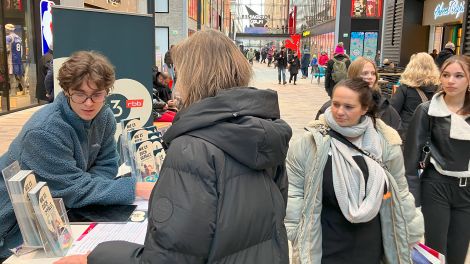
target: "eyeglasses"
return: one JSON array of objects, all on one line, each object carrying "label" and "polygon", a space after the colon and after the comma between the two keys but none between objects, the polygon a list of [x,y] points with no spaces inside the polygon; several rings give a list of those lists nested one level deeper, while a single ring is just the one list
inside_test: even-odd
[{"label": "eyeglasses", "polygon": [[69,96],[71,100],[75,103],[82,104],[86,102],[89,98],[94,103],[101,103],[105,101],[107,94],[108,93],[102,92],[100,93],[96,93],[89,96],[83,93],[76,93],[72,94]]}]

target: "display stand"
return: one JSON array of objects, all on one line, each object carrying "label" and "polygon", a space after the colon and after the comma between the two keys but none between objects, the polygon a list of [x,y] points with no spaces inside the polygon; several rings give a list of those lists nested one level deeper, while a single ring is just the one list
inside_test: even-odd
[{"label": "display stand", "polygon": [[[34,175],[29,175],[33,178],[27,178],[24,182],[24,187],[20,188],[11,181],[13,177],[22,172],[26,172],[25,174],[32,174],[32,171],[22,171],[18,162],[16,160],[2,171],[6,186],[24,242],[23,244],[11,251],[18,256],[32,251],[38,249],[43,249],[48,257],[58,257],[65,256],[73,241],[71,230],[66,212],[65,207],[61,198],[56,198],[52,199],[47,189],[48,196],[52,200],[50,204],[47,204],[44,193],[39,200],[39,205],[32,204],[28,198],[28,192],[33,186],[26,187],[27,184],[37,184]],[[57,211],[51,210],[54,205]],[[43,210],[46,205],[48,210]]]}]

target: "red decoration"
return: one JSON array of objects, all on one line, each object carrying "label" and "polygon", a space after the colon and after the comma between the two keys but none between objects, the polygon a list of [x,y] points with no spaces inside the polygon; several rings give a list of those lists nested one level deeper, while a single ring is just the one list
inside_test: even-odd
[{"label": "red decoration", "polygon": [[301,56],[300,47],[300,43],[301,35],[299,34],[292,34],[294,35],[290,35],[290,39],[285,40],[285,47],[292,50],[297,52],[299,59]]}]

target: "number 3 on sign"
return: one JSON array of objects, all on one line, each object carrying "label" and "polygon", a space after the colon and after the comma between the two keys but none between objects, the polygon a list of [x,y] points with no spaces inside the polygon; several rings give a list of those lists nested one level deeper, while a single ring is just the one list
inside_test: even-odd
[{"label": "number 3 on sign", "polygon": [[121,116],[123,111],[121,106],[119,105],[120,101],[121,100],[113,100],[109,101],[112,103],[112,109],[116,109],[117,110],[117,114],[114,110],[113,112],[115,112],[114,115],[116,117],[117,117]]}]

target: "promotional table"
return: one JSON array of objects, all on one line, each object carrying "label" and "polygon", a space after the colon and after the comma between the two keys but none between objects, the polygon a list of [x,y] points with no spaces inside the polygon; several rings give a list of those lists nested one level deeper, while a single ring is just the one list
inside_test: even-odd
[{"label": "promotional table", "polygon": [[[52,263],[61,258],[48,258],[43,250],[40,249],[24,255],[18,257],[14,255],[7,259],[4,263],[5,264],[47,264]],[[72,234],[74,238],[79,236],[87,229],[89,225],[71,225],[72,233]]]}]

